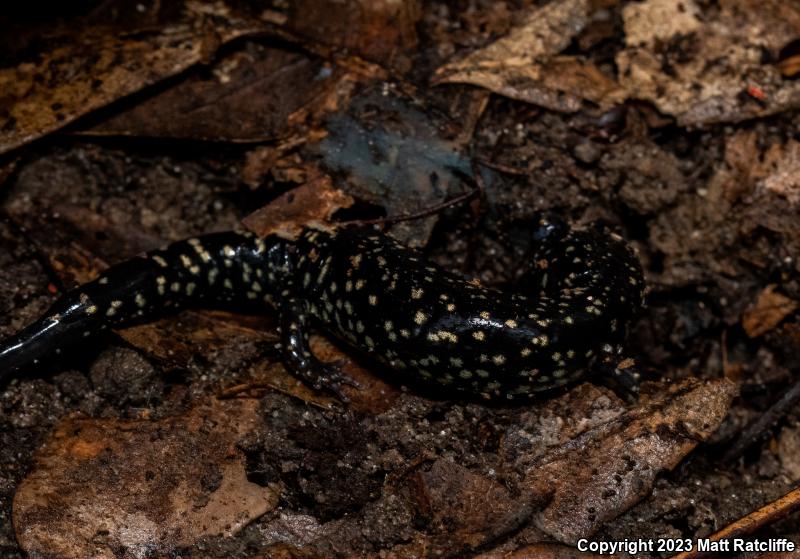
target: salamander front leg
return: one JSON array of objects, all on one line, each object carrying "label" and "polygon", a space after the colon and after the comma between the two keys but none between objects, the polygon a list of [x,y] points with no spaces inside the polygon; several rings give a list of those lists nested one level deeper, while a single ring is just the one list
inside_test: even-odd
[{"label": "salamander front leg", "polygon": [[360,389],[361,385],[342,372],[335,363],[325,363],[318,360],[311,351],[308,339],[309,324],[304,302],[294,298],[285,298],[279,306],[280,311],[281,351],[284,364],[292,374],[317,390],[325,390],[332,393],[344,402],[350,401],[341,389],[346,384]]}]

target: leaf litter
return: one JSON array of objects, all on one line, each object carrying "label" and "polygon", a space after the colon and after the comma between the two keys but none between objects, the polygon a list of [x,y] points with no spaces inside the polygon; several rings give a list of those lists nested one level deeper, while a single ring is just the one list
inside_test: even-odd
[{"label": "leaf litter", "polygon": [[[346,364],[367,390],[344,414],[290,378],[265,350],[274,341],[270,321],[227,314],[189,312],[119,333],[169,376],[157,383],[155,367],[140,367],[142,356],[112,348],[89,373],[90,386],[70,393],[95,414],[138,414],[135,432],[192,417],[185,407],[208,405],[209,393],[225,396],[219,406],[240,406],[244,394],[259,396],[268,426],[260,425],[233,450],[249,475],[300,512],[260,517],[256,507],[237,538],[214,538],[225,530],[189,534],[186,540],[145,529],[127,543],[162,549],[212,540],[229,552],[247,541],[265,555],[297,556],[364,555],[379,549],[387,557],[447,556],[495,545],[514,556],[568,553],[565,548],[537,543],[554,538],[566,542],[624,523],[627,509],[644,499],[664,480],[657,473],[673,468],[700,441],[707,441],[730,408],[734,390],[728,381],[682,381],[654,388],[651,395],[629,408],[608,391],[584,384],[531,410],[485,410],[482,406],[445,403],[410,394],[373,377],[369,364]],[[226,82],[271,83],[270,70],[249,82],[247,48],[224,55],[212,65],[212,80],[177,80],[83,133],[106,133],[236,141],[279,141],[250,151],[248,175],[221,153],[199,152],[212,162],[203,169],[183,160],[178,171],[145,175],[134,162],[111,158],[107,170],[105,149],[72,148],[71,157],[85,167],[64,165],[64,150],[38,154],[11,178],[5,210],[24,227],[67,286],[89,278],[108,263],[185,234],[178,222],[201,231],[233,223],[225,209],[197,217],[197,208],[223,208],[240,179],[257,192],[283,179],[317,194],[322,183],[342,201],[348,195],[382,205],[389,215],[442,199],[451,191],[430,180],[430,172],[471,171],[464,154],[506,114],[538,118],[484,97],[466,107],[473,112],[451,131],[438,111],[426,112],[436,95],[398,103],[383,71],[342,58],[320,63],[318,43],[312,56],[276,49],[275,60],[298,61],[299,77],[332,73],[319,94],[307,89],[276,118],[248,129],[224,122],[224,115],[242,101],[225,95]],[[442,62],[434,79],[446,89],[470,82],[509,97],[576,115],[568,126],[581,127],[582,110],[607,109],[627,98],[650,99],[659,110],[687,125],[752,118],[793,107],[793,81],[775,81],[769,61],[750,59],[762,39],[752,32],[776,13],[791,23],[793,8],[768,4],[764,14],[742,20],[737,10],[747,3],[725,2],[700,21],[694,5],[677,17],[675,2],[648,1],[619,8],[625,36],[616,44],[618,67],[637,70],[617,77],[606,62],[574,54],[574,44],[592,45],[614,37],[610,3],[563,2],[521,9],[519,29],[453,62]],[[794,141],[776,137],[757,127],[723,132],[723,160],[711,159],[705,192],[686,187],[686,152],[662,140],[645,142],[628,128],[623,147],[635,155],[633,166],[595,140],[574,151],[580,163],[564,172],[574,179],[591,177],[585,166],[595,162],[610,176],[632,174],[617,195],[603,180],[582,182],[581,196],[608,196],[641,217],[648,249],[643,257],[659,264],[649,271],[657,290],[748,277],[750,266],[768,268],[758,237],[739,246],[749,232],[776,234],[775,254],[791,254],[798,227],[785,208],[797,208]],[[689,81],[707,79],[695,70],[704,53],[686,56],[694,38],[680,35],[705,32],[721,46],[732,40],[727,26],[745,31],[746,40],[720,67],[742,72],[733,81],[709,71],[710,89],[695,97],[681,96]],[[418,39],[406,32],[421,21],[412,9],[392,45],[361,54],[403,68]],[[159,122],[158,111],[183,106],[181,85],[197,91],[204,122]],[[379,163],[352,157],[365,142],[419,168],[400,180]],[[793,340],[794,310],[781,304],[781,314],[756,320],[758,335]],[[83,112],[70,106],[69,120],[175,74],[164,72],[110,92]],[[77,419],[84,435],[113,439],[126,420]],[[544,184],[549,182],[547,164],[521,146],[512,146]],[[28,480],[61,479],[48,460],[48,442]],[[28,125],[28,136],[12,136],[9,145],[17,146],[56,128],[46,119]],[[663,127],[669,120],[635,107],[626,122]],[[151,393],[132,386],[135,399],[121,397],[129,374],[154,380]],[[421,228],[410,227],[406,239],[436,242],[434,217]],[[765,286],[742,280],[735,285],[741,301],[752,302]],[[127,184],[135,196],[88,190],[80,183],[87,178],[95,186]],[[116,528],[92,543],[107,551],[131,533]],[[7,409],[25,409],[34,383],[27,381],[11,391],[17,403]],[[213,41],[181,62],[186,68],[206,60],[219,44]],[[775,52],[789,37],[782,22],[762,51]],[[318,337],[313,344],[330,361],[346,355]],[[166,171],[173,163],[137,154],[142,164]],[[728,325],[743,321],[744,306],[726,309]],[[41,531],[36,537],[21,538],[31,550],[48,545]],[[662,64],[650,74],[657,84],[640,80],[656,55]],[[573,164],[566,150],[555,159],[556,172]],[[502,131],[491,151],[499,155],[510,134]],[[798,300],[790,277],[777,289]],[[59,381],[64,388],[84,377],[73,371]],[[39,399],[53,399],[61,410],[61,395],[43,389]],[[263,212],[278,210],[291,196],[291,190]],[[319,35],[314,39],[342,47],[341,38]],[[183,190],[187,196],[170,202],[163,192]],[[29,413],[26,425],[47,425],[36,413]],[[323,202],[321,215],[328,217],[340,207]],[[273,11],[263,17],[280,24],[283,15]],[[182,478],[178,471],[164,473],[170,484]],[[150,193],[145,179],[167,186]],[[210,180],[217,185],[213,192],[198,186]],[[553,119],[546,133],[562,133]],[[379,94],[362,95],[369,82]],[[290,525],[297,532],[291,538],[281,531]],[[214,20],[225,28],[228,12]],[[558,139],[570,144],[573,131]],[[370,45],[344,42],[357,50]],[[665,26],[674,14],[679,25]],[[490,204],[499,199],[491,186]],[[521,194],[533,206],[533,194]]]}]

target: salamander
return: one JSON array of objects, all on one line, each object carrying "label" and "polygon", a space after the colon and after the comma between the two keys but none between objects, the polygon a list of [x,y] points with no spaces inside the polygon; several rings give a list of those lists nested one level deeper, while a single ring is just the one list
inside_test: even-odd
[{"label": "salamander", "polygon": [[214,233],[178,242],[111,267],[97,279],[61,296],[44,316],[0,345],[0,378],[34,366],[103,332],[188,306],[243,305],[274,308],[279,313],[282,358],[288,370],[311,385],[342,395],[341,386],[349,381],[331,364],[320,362],[309,349],[308,330],[315,324],[394,373],[399,381],[436,387],[450,394],[494,400],[525,397],[573,381],[619,352],[627,324],[642,306],[644,282],[639,261],[621,238],[604,230],[573,231],[561,221],[543,219],[535,233],[534,264],[522,285],[513,290],[495,289],[444,270],[425,260],[423,256],[372,228],[346,227],[336,230],[306,229],[296,239],[232,232]]}]

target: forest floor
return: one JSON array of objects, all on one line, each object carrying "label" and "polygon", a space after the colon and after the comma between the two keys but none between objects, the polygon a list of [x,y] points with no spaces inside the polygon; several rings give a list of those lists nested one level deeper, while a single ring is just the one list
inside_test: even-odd
[{"label": "forest floor", "polygon": [[[630,329],[625,351],[645,377],[640,397],[627,400],[596,375],[527,403],[492,406],[421,393],[319,333],[312,339],[316,353],[343,366],[361,385],[346,404],[300,384],[285,371],[274,351],[277,319],[272,311],[191,310],[123,330],[0,387],[0,554],[4,557],[592,557],[574,550],[579,539],[606,541],[669,538],[696,542],[792,490],[800,476],[800,418],[793,408],[744,445],[741,434],[800,379],[800,6],[783,2],[674,0],[533,2],[525,0],[231,2],[87,2],[70,6],[33,4],[0,16],[0,297],[0,337],[7,337],[42,314],[60,294],[135,254],[193,235],[253,224],[244,218],[263,208],[299,222],[285,207],[297,194],[328,203],[320,210],[340,219],[403,215],[440,205],[475,185],[464,178],[480,172],[481,196],[386,230],[448,270],[479,278],[484,285],[511,287],[531,266],[532,233],[542,212],[559,215],[580,229],[600,220],[634,246],[647,278],[646,306]],[[789,537],[800,544],[800,522],[791,516],[762,527],[752,538]],[[350,209],[324,198],[333,190],[357,200]],[[664,548],[637,557],[670,558],[679,548]]]}]

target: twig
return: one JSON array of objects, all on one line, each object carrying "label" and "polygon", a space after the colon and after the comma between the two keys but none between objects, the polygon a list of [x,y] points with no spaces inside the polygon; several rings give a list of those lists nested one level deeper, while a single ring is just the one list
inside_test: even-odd
[{"label": "twig", "polygon": [[[354,220],[339,222],[338,225],[362,225],[388,224],[419,219],[432,215],[452,206],[459,204],[472,198],[478,194],[483,195],[484,189],[484,185],[479,173],[473,177],[469,177],[458,170],[453,168],[454,173],[459,175],[460,180],[473,183],[474,187],[470,190],[450,199],[435,205],[413,213],[366,220]],[[473,162],[473,171],[475,166]]]},{"label": "twig", "polygon": [[479,163],[484,166],[506,174],[518,176],[522,176],[530,174],[529,169],[523,168],[513,167],[491,161],[484,158],[475,158]]},{"label": "twig", "polygon": [[767,432],[771,429],[800,402],[800,382],[796,382],[788,391],[756,420],[746,427],[735,443],[723,456],[722,461],[729,463],[737,459],[750,447],[761,440]]},{"label": "twig", "polygon": [[[718,541],[726,539],[741,537],[752,533],[787,516],[800,508],[800,488],[796,488],[785,495],[734,522],[708,537],[712,541]],[[670,559],[696,559],[708,556],[716,552],[701,552],[696,549],[675,555]]]}]

